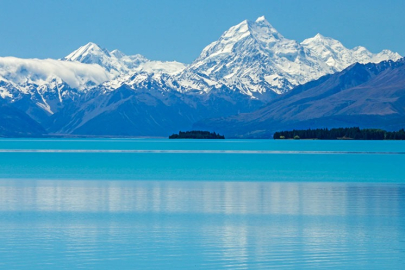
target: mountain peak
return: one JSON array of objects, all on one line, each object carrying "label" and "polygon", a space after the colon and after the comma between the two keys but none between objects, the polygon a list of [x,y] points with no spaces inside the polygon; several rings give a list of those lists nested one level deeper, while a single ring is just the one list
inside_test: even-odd
[{"label": "mountain peak", "polygon": [[63,59],[63,60],[72,61],[76,61],[84,63],[88,63],[89,58],[99,58],[105,56],[110,57],[110,53],[106,49],[102,48],[98,45],[96,43],[90,42],[76,50],[64,58]]},{"label": "mountain peak", "polygon": [[319,33],[318,33],[313,37],[316,39],[325,39],[325,37]]},{"label": "mountain peak", "polygon": [[112,51],[111,50],[110,54],[115,57],[119,59],[127,55],[125,55],[125,54],[117,49],[116,49]]},{"label": "mountain peak", "polygon": [[97,44],[93,42],[90,42],[85,45],[80,47],[80,48],[83,53],[86,52],[98,52],[102,53],[109,54],[108,50],[107,50],[103,48]]},{"label": "mountain peak", "polygon": [[303,43],[318,42],[325,42],[338,41],[334,39],[329,37],[325,37],[325,36],[319,33],[317,33],[314,37],[310,38],[307,39],[303,41]]},{"label": "mountain peak", "polygon": [[318,32],[315,36],[304,40],[301,44],[302,45],[307,47],[311,47],[316,46],[314,47],[323,46],[321,47],[328,46],[335,46],[343,48],[344,47],[341,42],[335,39],[328,37],[326,37],[319,33]]},{"label": "mountain peak", "polygon": [[260,16],[262,17],[258,17],[255,22],[256,25],[262,26],[273,29],[273,30],[277,32],[273,26],[266,20],[265,16]]},{"label": "mountain peak", "polygon": [[398,58],[399,56],[385,52],[375,56],[366,50],[349,50],[340,41],[324,36],[319,33],[313,37],[305,40],[301,43],[285,38],[262,16],[253,21],[245,20],[230,28],[216,41],[205,47],[199,57],[187,68],[187,72],[195,72],[199,74],[203,74],[213,80],[217,80],[226,85],[240,88],[245,93],[262,93],[272,90],[277,93],[282,93],[291,89],[295,86],[318,78],[324,75],[340,71],[356,62],[365,63]]},{"label": "mountain peak", "polygon": [[87,44],[82,47],[93,48],[97,48],[101,49],[101,47],[97,44],[93,42],[88,42]]},{"label": "mountain peak", "polygon": [[264,17],[266,16],[261,16],[256,19],[256,23],[261,22],[267,22],[266,18]]},{"label": "mountain peak", "polygon": [[258,40],[266,42],[278,40],[285,38],[264,18],[266,17],[262,16],[257,19],[257,20],[253,22],[251,21],[245,20],[238,24],[232,27],[223,34],[221,38],[227,40],[235,42],[244,38],[248,36],[252,36]]}]

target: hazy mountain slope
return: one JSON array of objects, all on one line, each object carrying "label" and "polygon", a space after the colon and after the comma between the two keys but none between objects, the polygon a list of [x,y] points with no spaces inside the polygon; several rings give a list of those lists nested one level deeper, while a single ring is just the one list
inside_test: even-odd
[{"label": "hazy mountain slope", "polygon": [[80,103],[72,103],[51,117],[46,126],[51,133],[64,134],[127,136],[167,136],[180,130],[187,130],[191,128],[193,123],[208,117],[215,117],[251,111],[262,105],[257,101],[247,99],[242,95],[229,90],[221,89],[216,93],[212,92],[207,95],[189,95],[185,96],[175,91],[163,92],[158,89],[154,89],[152,85],[145,85],[143,89],[135,90],[125,86],[113,91],[109,91],[101,95],[92,93],[93,97],[87,97]]},{"label": "hazy mountain slope", "polygon": [[19,110],[8,104],[4,104],[0,103],[0,137],[42,137],[46,132],[44,128],[38,123],[23,112]]}]

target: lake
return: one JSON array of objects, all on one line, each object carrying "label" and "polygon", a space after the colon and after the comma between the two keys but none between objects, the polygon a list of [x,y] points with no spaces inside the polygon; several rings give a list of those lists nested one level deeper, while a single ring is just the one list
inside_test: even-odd
[{"label": "lake", "polygon": [[122,139],[0,139],[0,269],[278,269],[403,269],[405,261],[405,142],[395,141],[191,140]]}]

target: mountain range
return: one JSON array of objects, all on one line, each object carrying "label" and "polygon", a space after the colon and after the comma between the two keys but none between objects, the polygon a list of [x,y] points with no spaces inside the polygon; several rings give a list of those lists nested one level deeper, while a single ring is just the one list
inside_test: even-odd
[{"label": "mountain range", "polygon": [[[274,108],[275,112],[288,108],[287,103],[276,103],[313,84],[330,77],[362,64],[383,62],[393,67],[402,61],[400,54],[385,50],[375,55],[363,47],[348,49],[338,41],[319,34],[300,43],[283,37],[263,16],[254,21],[244,21],[224,32],[220,38],[203,49],[198,58],[189,65],[177,62],[152,61],[140,55],[127,55],[117,50],[109,51],[93,43],[86,44],[62,59],[23,59],[12,57],[0,57],[0,105],[2,111],[7,111],[0,122],[0,136],[37,136],[44,133],[61,135],[166,136],[179,130],[186,130],[195,127],[220,128],[233,136],[249,136],[250,121],[255,121],[255,116],[265,108]],[[229,124],[229,128],[240,123],[245,129],[235,128],[233,132],[222,124]],[[265,132],[255,132],[266,137],[272,129],[267,127]],[[290,122],[303,120],[294,114]],[[325,91],[323,86],[316,91]],[[13,119],[13,125],[7,124]]]},{"label": "mountain range", "polygon": [[319,79],[297,87],[291,91],[274,99],[260,109],[253,112],[227,117],[203,120],[194,124],[195,128],[213,130],[224,133],[229,137],[252,138],[269,138],[275,131],[296,129],[346,127],[379,128],[394,131],[405,127],[405,58],[397,61],[384,61],[377,64],[373,63],[363,64],[357,63],[340,72],[324,76]]}]

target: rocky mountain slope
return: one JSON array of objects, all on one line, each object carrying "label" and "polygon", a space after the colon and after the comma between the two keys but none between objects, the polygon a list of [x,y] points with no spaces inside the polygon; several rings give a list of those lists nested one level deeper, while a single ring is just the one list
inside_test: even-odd
[{"label": "rocky mountain slope", "polygon": [[194,125],[194,128],[212,130],[223,133],[229,137],[268,138],[276,131],[292,129],[298,129],[334,127],[347,127],[358,126],[364,128],[383,128],[389,130],[397,130],[405,126],[405,58],[396,62],[386,61],[376,64],[372,63],[366,64],[355,64],[340,72],[331,75],[327,75],[319,79],[300,86],[272,101],[262,108],[254,112],[237,115],[226,118],[220,118],[202,121]]},{"label": "rocky mountain slope", "polygon": [[274,92],[278,94],[287,92],[296,86],[313,80],[325,75],[340,71],[354,63],[376,63],[386,60],[398,60],[401,56],[396,53],[386,50],[378,54],[373,54],[362,47],[357,47],[351,50],[346,48],[338,41],[331,38],[326,38],[319,34],[300,43],[286,38],[282,35],[263,17],[259,17],[255,22],[245,21],[229,29],[216,41],[207,46],[200,55],[179,77],[181,78],[188,72],[202,74],[229,87],[237,89],[247,95],[260,99],[266,99],[267,94]]}]

